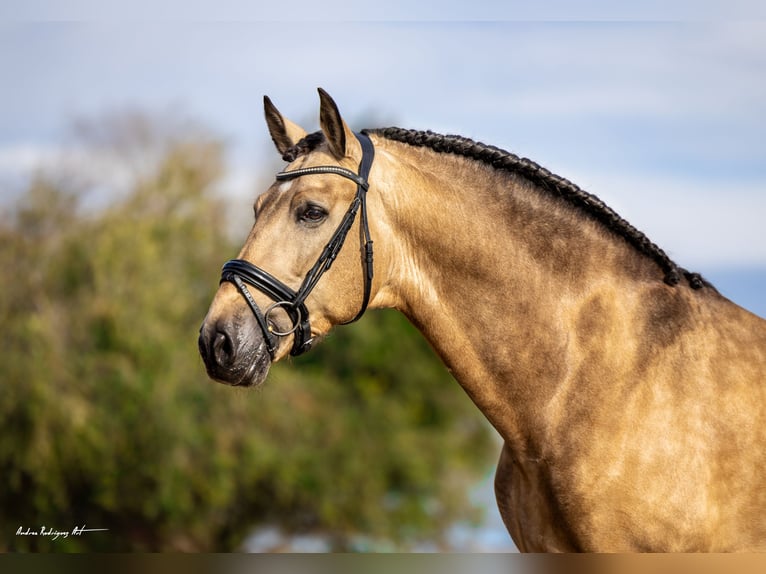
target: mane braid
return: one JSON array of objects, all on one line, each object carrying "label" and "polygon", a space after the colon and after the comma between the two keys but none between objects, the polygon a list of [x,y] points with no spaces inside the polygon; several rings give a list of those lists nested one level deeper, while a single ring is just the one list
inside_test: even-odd
[{"label": "mane braid", "polygon": [[420,131],[391,127],[389,128],[363,131],[392,140],[418,147],[425,147],[439,153],[454,154],[478,161],[498,169],[518,174],[552,194],[565,200],[578,208],[584,213],[602,224],[613,233],[622,238],[639,252],[652,259],[663,270],[665,283],[672,286],[679,284],[683,276],[694,290],[712,286],[698,274],[689,272],[675,264],[663,250],[647,238],[647,236],[626,221],[596,196],[585,191],[570,181],[551,172],[527,158],[521,158],[502,149],[477,142],[465,137],[454,135],[442,135],[429,131]]}]

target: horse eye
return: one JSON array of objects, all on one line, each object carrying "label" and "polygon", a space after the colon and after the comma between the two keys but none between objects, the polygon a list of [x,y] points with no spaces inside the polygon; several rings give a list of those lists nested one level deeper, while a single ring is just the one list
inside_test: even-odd
[{"label": "horse eye", "polygon": [[300,221],[308,223],[318,223],[322,221],[326,218],[327,214],[326,210],[318,205],[308,204],[299,211],[298,217]]}]

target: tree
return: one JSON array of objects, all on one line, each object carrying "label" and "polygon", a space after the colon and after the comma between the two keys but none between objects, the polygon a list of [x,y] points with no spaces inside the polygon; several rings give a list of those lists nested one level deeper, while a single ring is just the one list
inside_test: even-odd
[{"label": "tree", "polygon": [[[336,549],[353,549],[356,535],[392,541],[403,549],[422,537],[440,537],[453,521],[470,515],[466,489],[486,463],[491,441],[484,421],[412,327],[394,313],[370,313],[359,324],[339,329],[309,355],[275,367],[268,383],[255,393],[209,382],[196,349],[197,329],[216,288],[220,265],[237,252],[225,229],[225,207],[215,191],[225,173],[224,148],[216,137],[202,128],[164,124],[144,115],[98,123],[90,152],[113,149],[111,160],[125,159],[120,194],[114,181],[38,173],[14,210],[0,222],[0,320],[3,326],[3,359],[0,363],[0,470],[6,482],[0,493],[0,550],[98,551],[231,550],[258,524],[275,524],[289,532],[321,532],[330,536]],[[113,201],[90,206],[94,194],[114,193]],[[70,534],[65,537],[31,533],[43,526]],[[72,534],[72,529],[83,525],[108,531]]]}]

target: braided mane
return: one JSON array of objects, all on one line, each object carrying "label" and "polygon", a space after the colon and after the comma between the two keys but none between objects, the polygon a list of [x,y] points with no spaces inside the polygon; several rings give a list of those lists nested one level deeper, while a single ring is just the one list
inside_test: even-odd
[{"label": "braided mane", "polygon": [[[676,286],[684,278],[693,289],[712,286],[698,274],[689,272],[675,264],[668,255],[645,235],[620,216],[596,196],[585,191],[570,181],[551,172],[527,158],[522,158],[504,150],[457,135],[443,135],[432,132],[389,127],[381,129],[363,130],[363,133],[372,134],[417,147],[425,147],[435,152],[459,155],[511,173],[518,174],[549,193],[566,201],[603,225],[611,232],[620,237],[642,254],[653,260],[663,272],[665,284]],[[306,137],[285,153],[284,159],[289,161],[316,148],[323,140],[319,132]]]}]

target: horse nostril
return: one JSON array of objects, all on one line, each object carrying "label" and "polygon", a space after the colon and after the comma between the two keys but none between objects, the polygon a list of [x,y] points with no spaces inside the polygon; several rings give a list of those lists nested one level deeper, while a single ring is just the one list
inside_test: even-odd
[{"label": "horse nostril", "polygon": [[215,334],[212,346],[213,356],[216,364],[220,367],[226,368],[231,365],[234,361],[235,354],[233,344],[231,339],[225,332],[217,331]]}]

